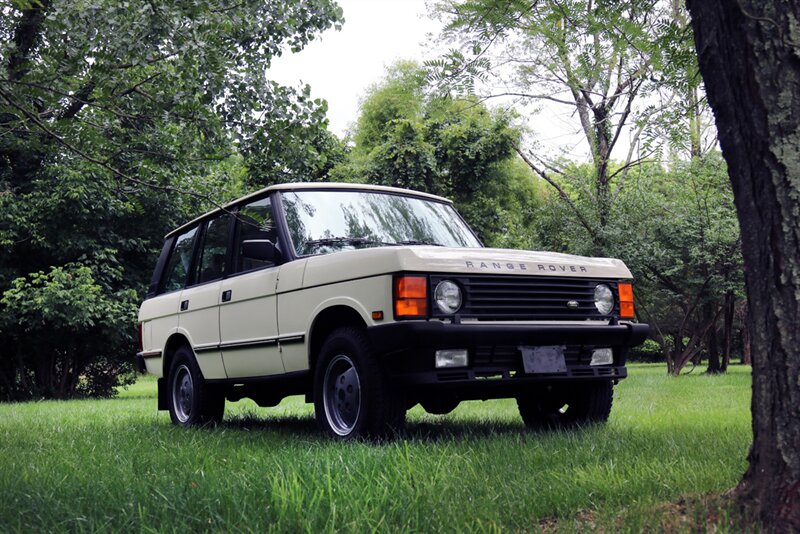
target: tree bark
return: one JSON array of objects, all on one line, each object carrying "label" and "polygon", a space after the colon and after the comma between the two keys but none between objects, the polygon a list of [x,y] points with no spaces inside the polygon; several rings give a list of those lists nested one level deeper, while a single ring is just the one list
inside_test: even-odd
[{"label": "tree bark", "polygon": [[730,362],[732,345],[734,317],[736,300],[735,295],[731,292],[727,292],[725,298],[725,309],[723,335],[723,349],[722,362],[720,372],[726,373]]},{"label": "tree bark", "polygon": [[[716,316],[714,316],[714,320],[706,336],[706,346],[708,358],[707,374],[719,374],[722,372],[718,347],[718,341],[716,320]],[[714,304],[709,302],[704,305],[705,317],[711,317],[714,313]]]},{"label": "tree bark", "polygon": [[742,354],[741,361],[742,365],[752,365],[752,346],[750,330],[750,323],[748,319],[749,315],[749,307],[746,301],[741,309],[737,311],[737,315],[740,319],[742,326]]},{"label": "tree bark", "polygon": [[754,511],[769,531],[800,532],[800,333],[800,150],[800,61],[797,54],[800,41],[800,6],[796,1],[730,0],[688,0],[701,71],[717,124],[721,149],[727,161],[741,230],[753,351],[753,442],[749,455],[749,467],[735,493],[741,502]]}]

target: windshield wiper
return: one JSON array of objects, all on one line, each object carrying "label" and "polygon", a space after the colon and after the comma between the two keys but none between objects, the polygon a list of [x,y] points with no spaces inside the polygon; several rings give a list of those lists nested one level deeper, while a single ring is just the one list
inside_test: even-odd
[{"label": "windshield wiper", "polygon": [[346,245],[366,245],[389,246],[396,245],[393,243],[388,243],[373,239],[358,237],[343,237],[325,238],[305,241],[303,246],[323,246]]},{"label": "windshield wiper", "polygon": [[304,247],[337,246],[345,246],[349,245],[358,246],[366,246],[370,245],[377,246],[390,246],[415,245],[444,246],[431,240],[405,240],[391,243],[369,238],[359,237],[353,237],[339,236],[341,237],[324,238],[313,240],[304,241]]},{"label": "windshield wiper", "polygon": [[440,246],[445,246],[441,244],[430,240],[405,240],[403,241],[399,241],[395,244],[400,245],[419,245]]}]

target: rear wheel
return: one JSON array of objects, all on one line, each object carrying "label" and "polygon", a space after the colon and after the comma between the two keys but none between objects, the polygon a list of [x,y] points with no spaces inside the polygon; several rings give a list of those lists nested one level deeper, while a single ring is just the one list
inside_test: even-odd
[{"label": "rear wheel", "polygon": [[613,400],[613,385],[611,381],[603,381],[576,385],[569,388],[559,388],[545,395],[519,396],[517,400],[519,411],[526,426],[530,428],[564,428],[605,422],[609,418]]},{"label": "rear wheel", "polygon": [[169,413],[173,424],[184,426],[200,425],[220,422],[223,417],[225,400],[223,395],[215,390],[206,383],[191,351],[187,346],[182,346],[175,353],[168,375],[168,393],[167,400]]},{"label": "rear wheel", "polygon": [[391,386],[381,373],[369,342],[361,330],[349,326],[334,331],[324,343],[316,366],[314,384],[315,413],[318,425],[329,436],[339,439],[355,439],[365,437],[386,437],[402,432],[405,422],[405,399],[402,392]]}]

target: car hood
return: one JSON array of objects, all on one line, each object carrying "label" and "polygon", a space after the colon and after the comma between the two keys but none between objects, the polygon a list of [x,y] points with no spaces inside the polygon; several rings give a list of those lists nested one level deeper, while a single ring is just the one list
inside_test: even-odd
[{"label": "car hood", "polygon": [[423,246],[397,246],[343,251],[309,258],[305,261],[302,285],[305,287],[364,277],[403,271],[429,273],[478,274],[497,275],[605,278],[612,279],[629,279],[633,276],[623,262],[617,259],[588,257],[548,252],[485,248],[454,248]]}]

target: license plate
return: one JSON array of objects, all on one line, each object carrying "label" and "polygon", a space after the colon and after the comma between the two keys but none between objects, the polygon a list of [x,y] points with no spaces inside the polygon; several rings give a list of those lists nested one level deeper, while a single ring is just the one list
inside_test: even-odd
[{"label": "license plate", "polygon": [[565,347],[562,345],[557,346],[522,346],[518,347],[522,354],[524,370],[525,374],[542,374],[563,373],[567,371],[564,354]]}]

